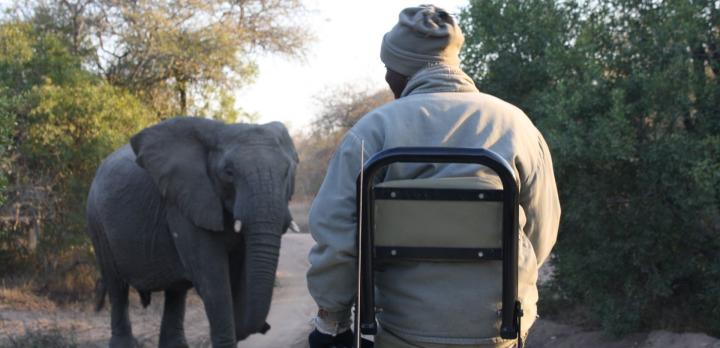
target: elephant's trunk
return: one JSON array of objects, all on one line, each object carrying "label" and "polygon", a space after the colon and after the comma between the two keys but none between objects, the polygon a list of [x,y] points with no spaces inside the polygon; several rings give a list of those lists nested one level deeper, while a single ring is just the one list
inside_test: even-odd
[{"label": "elephant's trunk", "polygon": [[248,176],[250,191],[244,193],[251,197],[243,202],[241,210],[236,203],[235,219],[242,219],[242,233],[245,239],[245,270],[244,289],[241,289],[243,298],[243,312],[237,330],[238,338],[243,338],[254,333],[267,331],[266,319],[269,312],[275,280],[282,234],[287,210],[287,199],[280,188],[285,186],[277,181],[283,178],[283,175],[269,171],[258,169]]},{"label": "elephant's trunk", "polygon": [[278,262],[281,236],[277,231],[280,227],[269,224],[256,224],[248,227],[246,236],[245,285],[242,296],[244,296],[244,313],[238,333],[241,339],[253,333],[266,331],[266,320],[270,307]]}]

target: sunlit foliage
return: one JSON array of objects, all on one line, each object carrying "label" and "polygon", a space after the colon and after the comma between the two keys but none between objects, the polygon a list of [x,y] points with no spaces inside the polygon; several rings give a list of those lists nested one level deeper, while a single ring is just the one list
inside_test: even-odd
[{"label": "sunlit foliage", "polygon": [[154,110],[162,118],[178,114],[209,114],[232,96],[222,91],[233,90],[251,82],[258,72],[253,53],[280,53],[292,57],[300,57],[310,34],[300,22],[305,10],[299,0],[279,1],[254,0],[248,1],[202,0],[123,1],[105,0],[42,1],[30,1],[30,8],[18,8],[19,17],[29,19],[39,28],[57,33],[67,38],[73,52],[82,57],[85,65],[105,78],[113,85],[128,89]]},{"label": "sunlit foliage", "polygon": [[474,1],[462,12],[462,24],[468,36],[463,63],[482,90],[520,105],[544,133],[552,151],[563,210],[561,230],[554,261],[558,273],[551,291],[540,295],[545,299],[560,298],[563,304],[583,307],[602,326],[616,334],[656,327],[707,330],[720,334],[720,161],[720,5],[715,1],[614,1],[486,0]]},{"label": "sunlit foliage", "polygon": [[[3,207],[0,241],[0,253],[28,256],[38,248],[50,247],[60,251],[64,245],[83,243],[85,239],[83,231],[84,199],[88,185],[99,161],[115,148],[126,142],[130,135],[155,120],[152,114],[131,94],[84,70],[79,57],[74,56],[63,36],[38,31],[28,23],[8,22],[0,25],[0,65],[2,72],[0,80],[0,149],[3,153],[3,185],[7,200]],[[46,255],[40,255],[41,262]]]}]

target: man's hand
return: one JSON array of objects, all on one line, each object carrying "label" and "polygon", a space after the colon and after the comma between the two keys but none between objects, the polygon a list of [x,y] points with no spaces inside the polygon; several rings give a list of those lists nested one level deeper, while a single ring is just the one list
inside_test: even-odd
[{"label": "man's hand", "polygon": [[309,348],[352,348],[353,335],[351,331],[348,330],[335,336],[330,335],[322,333],[316,329],[309,336]]},{"label": "man's hand", "polygon": [[[354,336],[350,330],[348,330],[335,336],[322,333],[316,329],[310,334],[308,339],[310,348],[353,348],[353,340]],[[361,348],[373,348],[373,342],[363,339]]]}]

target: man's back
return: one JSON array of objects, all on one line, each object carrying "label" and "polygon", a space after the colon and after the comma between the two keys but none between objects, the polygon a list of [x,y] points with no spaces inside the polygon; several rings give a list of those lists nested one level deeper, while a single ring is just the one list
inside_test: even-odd
[{"label": "man's back", "polygon": [[[328,171],[327,178],[345,178],[341,180],[325,180],[311,211],[311,232],[318,237],[336,236],[346,240],[341,243],[334,241],[333,246],[353,242],[354,229],[341,236],[330,226],[353,225],[354,205],[354,179],[359,172],[361,143],[366,150],[365,158],[385,149],[403,146],[437,146],[487,148],[501,155],[513,166],[519,180],[521,211],[520,227],[526,233],[521,233],[519,268],[519,293],[525,313],[523,320],[525,329],[531,325],[536,315],[537,290],[536,285],[538,267],[546,258],[555,239],[555,232],[548,233],[538,230],[543,225],[534,221],[527,227],[525,216],[543,214],[549,224],[540,230],[557,231],[557,218],[560,213],[549,154],[540,133],[520,110],[505,102],[477,91],[469,78],[458,69],[442,65],[436,65],[421,71],[410,80],[402,98],[377,109],[363,117],[346,135]],[[378,316],[381,326],[399,336],[420,342],[478,344],[492,343],[497,340],[497,328],[489,325],[501,305],[488,299],[499,299],[500,284],[493,277],[500,273],[500,268],[489,264],[448,265],[438,263],[424,263],[417,265],[403,265],[391,267],[378,275],[377,304],[384,309]],[[433,165],[397,164],[390,167],[382,180],[423,178],[480,176],[492,181],[490,172],[478,166],[464,165]],[[313,265],[325,263],[323,253],[316,248],[310,255]],[[539,207],[531,202],[538,193],[555,204]],[[322,276],[310,270],[310,293]],[[326,213],[344,211],[349,217]],[[354,254],[354,250],[346,249],[347,254]]]}]

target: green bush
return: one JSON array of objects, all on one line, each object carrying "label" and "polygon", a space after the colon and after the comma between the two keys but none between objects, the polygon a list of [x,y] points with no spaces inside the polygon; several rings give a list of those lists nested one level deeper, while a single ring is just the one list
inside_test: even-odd
[{"label": "green bush", "polygon": [[463,65],[473,75],[480,89],[520,105],[543,132],[552,150],[563,213],[559,238],[555,251],[556,277],[553,292],[540,295],[585,308],[593,320],[612,333],[620,334],[647,328],[694,329],[720,334],[720,153],[720,46],[720,8],[712,1],[659,1],[557,2],[548,0],[474,0],[461,16],[467,42]]},{"label": "green bush", "polygon": [[0,188],[5,202],[0,202],[0,215],[3,219],[0,227],[0,273],[17,272],[28,261],[49,271],[55,270],[64,252],[75,246],[88,246],[89,242],[84,232],[84,216],[85,198],[96,167],[104,157],[127,141],[130,136],[157,119],[157,115],[153,114],[127,90],[114,86],[85,69],[65,38],[53,32],[41,32],[28,23],[20,22],[0,23],[0,151],[3,155],[0,165]]},{"label": "green bush", "polygon": [[84,232],[85,218],[85,199],[96,168],[103,158],[126,142],[134,134],[154,121],[154,115],[147,110],[132,95],[101,80],[90,81],[59,86],[49,81],[32,89],[29,94],[32,104],[21,149],[29,168],[37,174],[50,179],[53,184],[52,189],[59,198],[55,220],[45,226],[46,232],[41,240],[44,246],[55,248],[60,244],[69,246],[89,243]]},{"label": "green bush", "polygon": [[11,164],[9,156],[12,144],[12,137],[15,127],[15,116],[11,111],[14,101],[12,96],[8,95],[6,91],[0,87],[0,206],[2,206],[7,199],[6,194],[8,183],[8,177],[10,170]]}]

